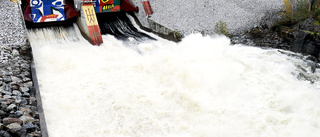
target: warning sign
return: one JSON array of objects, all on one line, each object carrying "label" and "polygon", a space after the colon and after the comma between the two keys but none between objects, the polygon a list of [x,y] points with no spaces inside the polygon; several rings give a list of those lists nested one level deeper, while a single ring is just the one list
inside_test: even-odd
[{"label": "warning sign", "polygon": [[90,3],[83,3],[82,8],[83,6],[83,13],[84,11],[86,21],[90,35],[91,40],[93,45],[99,45],[103,42],[100,30],[97,19],[95,12],[95,10],[92,4]]}]

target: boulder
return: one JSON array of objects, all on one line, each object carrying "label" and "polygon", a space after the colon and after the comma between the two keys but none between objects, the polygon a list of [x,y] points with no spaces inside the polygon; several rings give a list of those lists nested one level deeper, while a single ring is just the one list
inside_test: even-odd
[{"label": "boulder", "polygon": [[311,32],[301,31],[302,30],[294,32],[294,40],[292,46],[292,51],[295,52],[311,55],[317,58],[319,57],[320,46],[319,41],[317,42],[319,35],[315,35],[310,33]]}]

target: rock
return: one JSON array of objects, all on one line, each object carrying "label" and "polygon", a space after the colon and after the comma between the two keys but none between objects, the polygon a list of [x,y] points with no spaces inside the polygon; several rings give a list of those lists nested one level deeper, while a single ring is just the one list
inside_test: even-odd
[{"label": "rock", "polygon": [[12,110],[17,106],[14,104],[10,104],[7,108],[7,110],[11,111]]},{"label": "rock", "polygon": [[30,72],[28,71],[26,71],[22,73],[26,76],[30,76]]},{"label": "rock", "polygon": [[12,94],[17,96],[21,96],[22,95],[20,91],[16,90],[13,90]]},{"label": "rock", "polygon": [[37,105],[37,101],[35,97],[30,97],[29,100],[29,105],[36,106]]},{"label": "rock", "polygon": [[30,94],[26,92],[25,91],[22,95],[22,97],[30,97]]},{"label": "rock", "polygon": [[27,105],[28,103],[27,99],[23,98],[21,98],[20,106],[21,105]]},{"label": "rock", "polygon": [[25,124],[27,123],[37,121],[35,119],[29,116],[23,115],[25,116],[21,116],[19,119]]},{"label": "rock", "polygon": [[31,88],[33,86],[33,82],[31,81],[29,82],[27,82],[23,84],[24,87]]},{"label": "rock", "polygon": [[12,123],[17,123],[21,125],[22,123],[22,121],[20,119],[16,118],[4,118],[3,121],[4,124],[7,125],[8,125]]},{"label": "rock", "polygon": [[14,49],[13,48],[12,55],[15,57],[20,55],[18,50]]},{"label": "rock", "polygon": [[15,103],[20,104],[22,100],[21,100],[20,96],[17,96],[15,100]]},{"label": "rock", "polygon": [[311,55],[317,58],[319,57],[320,45],[320,44],[315,41],[316,38],[317,37],[307,32],[303,31],[297,31],[295,32],[294,33],[294,39],[292,51],[295,52],[302,53],[306,54]]},{"label": "rock", "polygon": [[4,126],[4,124],[0,123],[0,128],[1,130]]},{"label": "rock", "polygon": [[24,124],[22,127],[22,128],[29,129],[34,129],[36,126],[31,123],[26,123],[28,124]]},{"label": "rock", "polygon": [[16,111],[15,115],[19,117],[23,115],[25,113],[22,111]]},{"label": "rock", "polygon": [[26,63],[22,63],[24,64],[21,64],[21,67],[24,69],[30,69],[30,65]]},{"label": "rock", "polygon": [[12,82],[17,83],[21,83],[22,81],[22,79],[15,76],[11,76],[11,78]]},{"label": "rock", "polygon": [[7,108],[8,105],[4,103],[1,103],[1,108]]},{"label": "rock", "polygon": [[11,97],[12,93],[11,92],[3,91],[5,92],[1,92],[6,95],[10,95]]},{"label": "rock", "polygon": [[27,134],[27,137],[41,137],[41,133],[40,132],[36,133],[37,132],[34,132]]},{"label": "rock", "polygon": [[30,89],[27,87],[20,87],[20,91],[23,92],[28,92]]},{"label": "rock", "polygon": [[23,77],[23,82],[31,81],[31,79],[27,77]]},{"label": "rock", "polygon": [[5,86],[5,90],[7,91],[11,91],[12,89],[11,90],[11,85],[7,84]]},{"label": "rock", "polygon": [[22,129],[20,128],[22,128],[20,124],[16,123],[11,123],[11,124],[6,127],[11,131],[11,132],[16,133],[20,130]]},{"label": "rock", "polygon": [[3,79],[4,82],[8,83],[12,81],[11,79],[12,78],[8,76],[4,76]]},{"label": "rock", "polygon": [[1,117],[6,116],[6,112],[5,112],[2,110],[0,110],[0,115]]},{"label": "rock", "polygon": [[8,95],[4,95],[3,98],[5,99],[9,99],[13,97],[9,95]]},{"label": "rock", "polygon": [[1,137],[11,137],[11,135],[6,131],[0,130],[0,133]]},{"label": "rock", "polygon": [[26,107],[21,107],[20,110],[22,112],[25,114],[30,114],[32,112],[30,108]]},{"label": "rock", "polygon": [[21,137],[25,137],[27,133],[27,129],[24,128],[20,129],[18,132],[17,130],[17,134]]},{"label": "rock", "polygon": [[15,84],[10,87],[14,90],[18,90],[19,88],[19,86]]}]

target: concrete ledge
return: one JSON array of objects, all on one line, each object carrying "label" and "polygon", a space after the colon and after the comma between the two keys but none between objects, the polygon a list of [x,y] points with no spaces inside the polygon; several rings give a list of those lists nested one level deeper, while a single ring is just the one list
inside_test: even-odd
[{"label": "concrete ledge", "polygon": [[35,65],[33,60],[31,63],[32,78],[34,86],[35,94],[37,101],[37,106],[39,115],[40,123],[41,133],[42,137],[48,137],[48,134],[47,127],[44,114],[43,110],[41,97],[38,83],[38,78],[37,80]]}]

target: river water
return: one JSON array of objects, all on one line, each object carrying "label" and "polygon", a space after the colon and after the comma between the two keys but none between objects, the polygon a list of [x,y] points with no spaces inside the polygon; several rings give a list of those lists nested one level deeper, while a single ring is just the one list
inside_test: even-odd
[{"label": "river water", "polygon": [[82,38],[77,26],[68,28],[42,29],[28,30],[36,67],[47,125],[50,137],[144,137],[237,137],[241,136],[252,137],[268,137],[272,136],[285,137],[318,137],[320,133],[320,69],[313,73],[307,63],[298,56],[288,52],[271,49],[263,49],[241,45],[231,45],[228,38],[220,36],[203,36],[199,34],[192,34],[183,39],[181,43],[175,43],[158,38],[157,42],[153,40],[136,41],[132,39],[126,41],[120,41],[110,35],[103,35],[103,44],[99,46],[93,46]]}]

